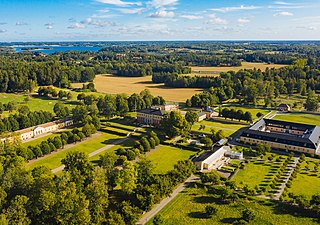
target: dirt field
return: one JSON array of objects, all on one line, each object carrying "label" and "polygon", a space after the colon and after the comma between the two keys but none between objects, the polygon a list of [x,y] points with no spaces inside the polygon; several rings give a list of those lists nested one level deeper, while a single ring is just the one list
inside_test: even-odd
[{"label": "dirt field", "polygon": [[286,65],[275,64],[257,63],[242,62],[242,66],[240,67],[200,67],[198,66],[192,67],[192,74],[194,75],[211,76],[209,75],[215,76],[219,75],[219,73],[223,72],[234,71],[238,71],[241,69],[253,69],[255,68],[260,69],[263,71],[267,68],[275,68],[277,69],[286,66]]},{"label": "dirt field", "polygon": [[[149,89],[154,96],[162,96],[168,101],[184,102],[196,93],[202,91],[202,89],[188,88],[170,88],[166,87],[162,84],[153,84],[151,80],[151,76],[145,77],[119,77],[111,75],[97,75],[94,81],[95,86],[98,92],[104,93],[115,94],[125,93],[129,95],[135,93],[139,93],[145,89]],[[73,84],[72,87],[82,87],[82,84]]]}]

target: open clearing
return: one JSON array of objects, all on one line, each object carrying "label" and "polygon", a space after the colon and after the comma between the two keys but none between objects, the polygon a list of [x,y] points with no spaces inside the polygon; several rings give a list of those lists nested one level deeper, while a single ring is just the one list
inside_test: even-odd
[{"label": "open clearing", "polygon": [[279,120],[286,121],[290,122],[303,123],[307,124],[320,126],[320,115],[304,113],[285,113],[283,114],[277,114],[273,119]]},{"label": "open clearing", "polygon": [[242,62],[242,66],[236,67],[204,67],[196,66],[192,67],[192,73],[195,75],[209,76],[211,75],[216,76],[220,74],[222,72],[234,71],[236,72],[242,69],[255,69],[253,68],[259,69],[263,71],[267,68],[276,68],[276,69],[287,66],[288,65],[274,64],[258,63]]},{"label": "open clearing", "polygon": [[[102,93],[115,94],[119,94],[124,93],[130,95],[134,93],[139,93],[145,89],[149,89],[153,96],[161,96],[167,100],[167,101],[184,102],[189,98],[191,98],[194,94],[203,91],[199,88],[173,88],[165,87],[164,84],[156,84],[152,83],[151,76],[143,77],[121,77],[108,74],[106,75],[97,75],[94,81],[95,87],[98,92]],[[82,83],[71,84],[74,87],[82,87]]]},{"label": "open clearing", "polygon": [[192,155],[196,154],[196,152],[181,149],[169,146],[161,145],[160,146],[160,147],[161,148],[147,156],[148,159],[152,161],[152,163],[155,167],[155,171],[154,172],[158,174],[162,174],[165,173],[174,168],[173,166],[180,160],[185,160],[189,159]]},{"label": "open clearing", "polygon": [[[256,200],[250,201],[248,200],[233,204],[223,204],[219,203],[210,195],[206,193],[203,189],[197,188],[187,188],[182,192],[160,211],[160,214],[164,220],[162,224],[171,225],[183,225],[192,224],[196,225],[219,224],[232,224],[237,219],[241,217],[242,210],[248,208],[254,211],[256,215],[256,217],[254,221],[247,224],[263,225],[268,224],[280,225],[285,224],[318,224],[313,218],[309,218],[297,211],[294,216],[287,212],[284,206],[278,204],[267,200]],[[213,205],[218,209],[217,214],[210,218],[206,218],[204,214],[205,208],[208,204]],[[152,223],[152,219],[146,224],[151,225]]]}]

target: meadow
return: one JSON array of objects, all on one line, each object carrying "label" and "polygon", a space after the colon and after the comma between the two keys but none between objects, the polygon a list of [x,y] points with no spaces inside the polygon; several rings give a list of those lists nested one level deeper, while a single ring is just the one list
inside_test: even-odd
[{"label": "meadow", "polygon": [[305,113],[285,113],[283,114],[277,114],[273,119],[285,121],[292,122],[309,124],[314,125],[320,126],[320,115],[311,114]]},{"label": "meadow", "polygon": [[[145,89],[149,89],[152,95],[157,96],[161,96],[168,101],[183,102],[192,97],[196,93],[202,92],[202,89],[196,88],[173,88],[165,87],[164,84],[156,84],[152,83],[151,76],[143,77],[120,77],[108,74],[106,75],[97,75],[94,81],[95,87],[98,92],[102,93],[115,94],[119,94],[123,93],[129,95],[135,93],[139,93]],[[81,83],[76,84],[72,84],[73,87],[82,87]]]},{"label": "meadow", "polygon": [[[309,218],[301,212],[295,212],[294,214],[290,214],[290,210],[287,210],[287,207],[271,201],[260,199],[247,200],[243,201],[238,201],[238,203],[226,204],[220,203],[203,189],[195,187],[188,187],[163,208],[159,213],[163,219],[163,224],[170,225],[183,225],[192,224],[196,225],[219,224],[232,224],[237,219],[241,217],[242,210],[249,208],[254,211],[256,216],[254,221],[247,224],[261,225],[270,224],[276,225],[291,224],[299,225],[300,224],[306,225],[305,224],[313,225],[311,224],[318,224],[313,218]],[[206,205],[213,205],[218,209],[217,214],[210,218],[206,218],[204,214]],[[152,225],[152,219],[147,224],[147,225]]]},{"label": "meadow", "polygon": [[147,159],[151,160],[153,165],[155,166],[155,168],[154,172],[158,174],[162,174],[168,172],[168,171],[173,169],[175,164],[180,160],[186,160],[188,159],[195,154],[197,152],[186,150],[164,145],[160,145],[160,148],[155,151],[147,156]]}]

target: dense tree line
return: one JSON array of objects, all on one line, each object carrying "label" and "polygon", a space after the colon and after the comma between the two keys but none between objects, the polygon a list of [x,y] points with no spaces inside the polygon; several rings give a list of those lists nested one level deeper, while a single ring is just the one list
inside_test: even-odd
[{"label": "dense tree line", "polygon": [[54,119],[54,115],[51,113],[47,111],[37,111],[31,112],[30,110],[26,109],[27,110],[22,113],[20,113],[12,114],[7,117],[0,119],[0,133],[11,132],[15,131],[34,126],[52,121]]},{"label": "dense tree line", "polygon": [[[64,172],[58,176],[53,175],[50,170],[44,167],[38,167],[28,171],[21,160],[21,157],[13,154],[1,152],[0,189],[0,218],[2,224],[98,224],[135,224],[142,212],[148,210],[164,197],[168,196],[177,185],[191,175],[194,164],[190,161],[179,161],[172,170],[165,174],[154,174],[151,162],[143,158],[134,165],[128,161],[124,161],[122,170],[115,168],[116,158],[109,153],[102,156],[98,167],[94,167],[85,154],[80,152],[70,152],[62,162],[65,166]],[[114,191],[119,184],[120,190]]]},{"label": "dense tree line", "polygon": [[68,87],[70,82],[82,82],[93,81],[95,76],[95,72],[93,68],[75,64],[71,65],[57,60],[51,61],[40,62],[34,61],[28,62],[18,59],[13,60],[9,57],[0,57],[0,92],[8,92],[31,91],[37,85],[41,86],[52,85],[63,87]]},{"label": "dense tree line", "polygon": [[[190,78],[186,77],[182,78],[188,81],[197,80],[202,81],[200,85],[191,87],[206,87],[210,89],[200,94],[195,95],[185,103],[189,106],[203,107],[236,98],[242,103],[249,104],[256,104],[258,98],[263,98],[266,106],[273,106],[273,100],[283,94],[290,95],[296,93],[306,96],[311,92],[313,96],[309,96],[309,101],[306,108],[314,108],[314,105],[317,105],[318,98],[313,91],[317,91],[320,90],[320,70],[314,69],[307,65],[305,65],[305,61],[301,61],[296,62],[296,65],[279,69],[268,69],[264,72],[257,70],[242,70],[236,73],[234,72],[222,73],[220,77],[211,78],[207,77]],[[178,83],[184,80],[179,80],[175,83],[180,87],[186,87]]]}]

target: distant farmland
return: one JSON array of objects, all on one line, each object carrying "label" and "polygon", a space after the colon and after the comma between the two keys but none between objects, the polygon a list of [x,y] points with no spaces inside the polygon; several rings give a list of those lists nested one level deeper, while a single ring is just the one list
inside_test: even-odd
[{"label": "distant farmland", "polygon": [[[154,96],[162,96],[168,101],[185,102],[189,98],[195,94],[202,91],[202,89],[192,88],[173,88],[165,87],[164,84],[156,84],[152,83],[151,76],[145,77],[120,77],[112,75],[97,75],[94,81],[95,86],[98,92],[105,93],[113,94],[117,94],[124,93],[130,95],[134,93],[139,93],[145,89],[149,89]],[[82,84],[73,84],[73,87],[82,87]]]},{"label": "distant farmland", "polygon": [[[149,89],[154,96],[162,96],[168,101],[185,102],[189,98],[190,98],[196,93],[203,91],[203,89],[199,88],[170,88],[163,85],[165,84],[156,84],[152,83],[151,76],[143,77],[120,77],[109,74],[104,75],[97,75],[94,81],[97,91],[101,93],[117,94],[124,93],[130,95],[134,93],[138,93],[145,89]],[[251,69],[255,68],[259,69],[264,70],[268,67],[271,68],[280,68],[286,65],[269,64],[259,63],[253,63],[243,62],[241,67],[192,67],[192,75],[207,76],[218,76],[221,72],[234,71],[238,71],[241,69]],[[74,87],[82,87],[81,83],[71,85]],[[201,72],[194,72],[199,71]]]},{"label": "distant farmland", "polygon": [[263,71],[267,68],[275,68],[277,69],[288,65],[273,64],[259,63],[242,62],[242,66],[238,67],[202,67],[196,66],[192,67],[192,73],[193,75],[208,76],[217,76],[222,72],[234,71],[236,72],[242,69],[252,69],[256,68],[259,69]]}]

